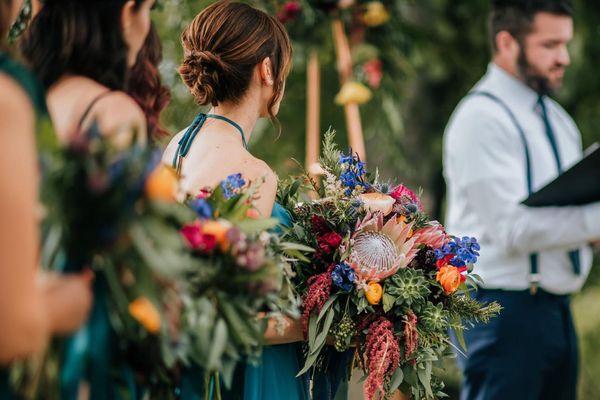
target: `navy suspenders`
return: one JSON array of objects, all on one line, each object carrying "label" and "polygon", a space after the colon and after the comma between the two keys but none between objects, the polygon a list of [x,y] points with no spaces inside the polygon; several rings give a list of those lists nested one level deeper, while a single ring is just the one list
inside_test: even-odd
[{"label": "navy suspenders", "polygon": [[[473,91],[467,95],[479,95],[487,97],[499,105],[506,111],[518,132],[524,149],[526,173],[527,189],[528,195],[533,194],[533,182],[531,158],[529,148],[524,131],[511,109],[500,99],[491,93],[483,91]],[[540,278],[538,263],[538,253],[532,253],[529,255],[530,263],[530,273],[529,277],[530,283],[530,289],[532,294],[536,293],[539,286]]]}]

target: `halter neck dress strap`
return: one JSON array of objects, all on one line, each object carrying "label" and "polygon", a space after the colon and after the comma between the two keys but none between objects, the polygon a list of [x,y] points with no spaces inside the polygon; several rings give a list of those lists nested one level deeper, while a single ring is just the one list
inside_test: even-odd
[{"label": "halter neck dress strap", "polygon": [[240,134],[244,148],[247,149],[248,147],[243,130],[239,124],[228,118],[220,115],[199,113],[193,121],[180,140],[178,144],[178,147],[173,159],[172,166],[176,169],[178,176],[180,173],[183,160],[188,154],[194,140],[207,119],[211,118],[223,121],[233,126]]}]

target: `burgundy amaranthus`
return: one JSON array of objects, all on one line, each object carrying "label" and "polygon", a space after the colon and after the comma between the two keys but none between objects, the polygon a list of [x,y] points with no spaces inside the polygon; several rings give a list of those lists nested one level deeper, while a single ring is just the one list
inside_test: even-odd
[{"label": "burgundy amaranthus", "polygon": [[368,372],[368,376],[364,384],[364,395],[365,399],[372,400],[378,391],[385,393],[385,389],[384,384],[390,379],[394,372],[398,367],[400,360],[400,350],[398,342],[394,335],[392,323],[384,317],[380,317],[371,325],[367,334],[365,348],[366,364]]},{"label": "burgundy amaranthus", "polygon": [[417,324],[418,320],[417,317],[412,310],[409,310],[403,321],[404,327],[405,354],[405,359],[409,359],[416,350],[418,346],[418,337]]},{"label": "burgundy amaranthus", "polygon": [[308,289],[303,299],[303,312],[301,318],[301,323],[304,336],[307,337],[309,319],[312,312],[320,312],[324,304],[329,298],[332,284],[331,271],[335,266],[333,264],[326,272],[310,277],[307,282],[308,286]]}]

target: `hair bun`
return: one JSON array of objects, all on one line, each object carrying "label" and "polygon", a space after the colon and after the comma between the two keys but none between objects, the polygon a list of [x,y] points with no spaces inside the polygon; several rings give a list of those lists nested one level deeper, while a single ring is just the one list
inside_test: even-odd
[{"label": "hair bun", "polygon": [[207,69],[212,69],[218,71],[224,71],[226,68],[226,66],[220,57],[209,51],[192,51],[188,57],[193,58],[197,61],[199,65]]},{"label": "hair bun", "polygon": [[219,93],[219,88],[222,74],[228,70],[227,66],[219,56],[209,51],[198,51],[194,50],[187,54],[179,71],[184,82],[190,89],[192,94],[200,105],[212,104],[214,106],[218,104],[218,99],[215,93]]}]

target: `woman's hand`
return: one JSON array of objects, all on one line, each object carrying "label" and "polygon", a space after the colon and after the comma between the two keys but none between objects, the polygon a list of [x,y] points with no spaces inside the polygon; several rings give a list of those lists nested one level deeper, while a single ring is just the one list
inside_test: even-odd
[{"label": "woman's hand", "polygon": [[[268,326],[264,336],[266,343],[270,345],[274,345],[298,342],[300,341],[304,341],[304,338],[300,321],[283,315],[281,318],[269,318],[268,322]],[[264,314],[258,316],[264,318]]]},{"label": "woman's hand", "polygon": [[60,334],[65,334],[73,332],[83,324],[87,319],[93,300],[91,285],[94,277],[92,270],[87,270],[79,274],[60,275],[55,273],[43,273],[38,282],[42,296],[47,305],[48,315],[48,323],[51,333]]}]

